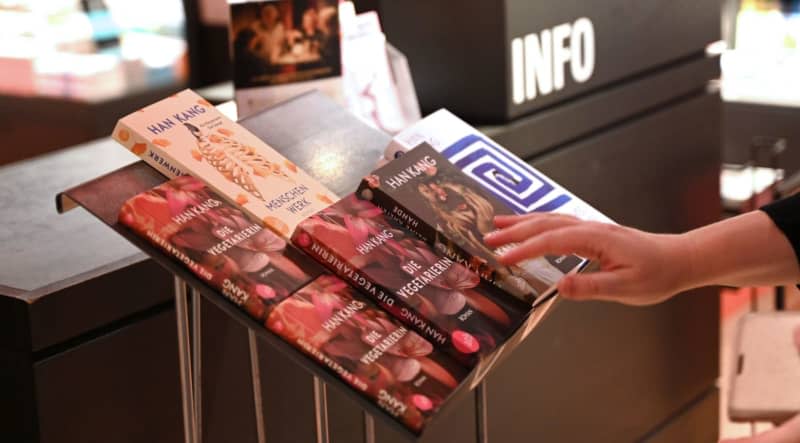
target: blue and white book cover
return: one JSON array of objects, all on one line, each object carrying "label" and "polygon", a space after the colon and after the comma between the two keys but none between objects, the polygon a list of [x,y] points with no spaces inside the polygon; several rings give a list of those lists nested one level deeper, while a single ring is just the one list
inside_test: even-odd
[{"label": "blue and white book cover", "polygon": [[481,184],[496,197],[505,203],[515,212],[521,214],[533,212],[551,212],[569,215],[585,220],[614,223],[612,220],[518,157],[476,129],[445,109],[441,109],[396,135],[385,151],[385,160],[391,160],[425,141],[469,176]]}]

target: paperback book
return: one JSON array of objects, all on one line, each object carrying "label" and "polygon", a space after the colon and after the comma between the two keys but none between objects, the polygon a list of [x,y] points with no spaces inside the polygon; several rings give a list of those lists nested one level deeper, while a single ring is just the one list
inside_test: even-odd
[{"label": "paperback book", "polygon": [[180,262],[195,274],[257,320],[264,321],[270,307],[284,299],[323,272],[320,266],[300,251],[288,244],[286,240],[258,223],[252,221],[235,206],[227,202],[198,179],[190,176],[181,176],[134,197],[124,204],[119,214],[119,221]]},{"label": "paperback book", "polygon": [[294,243],[343,279],[369,296],[383,308],[467,367],[472,367],[489,360],[494,351],[508,339],[527,319],[532,306],[504,294],[455,261],[439,253],[398,224],[391,221],[380,208],[351,194],[300,224],[292,239]]},{"label": "paperback book", "polygon": [[555,285],[566,273],[578,271],[583,260],[575,256],[539,257],[526,260],[514,265],[503,265],[497,257],[512,244],[493,250],[483,242],[484,236],[495,229],[493,220],[496,215],[511,215],[515,213],[471,178],[467,176],[429,145],[424,143],[377,170],[363,180],[357,192],[358,196],[377,205],[389,216],[433,246],[436,251],[467,267],[489,282],[526,303],[532,304],[538,299],[545,299],[555,291]]},{"label": "paperback book", "polygon": [[386,160],[392,160],[422,143],[428,143],[458,168],[518,214],[534,212],[551,212],[569,215],[586,220],[613,223],[609,218],[518,157],[496,142],[445,109],[435,112],[396,135],[384,154]]},{"label": "paperback book", "polygon": [[176,260],[268,329],[317,362],[413,432],[420,433],[427,422],[470,375],[469,369],[402,324],[342,280],[325,272],[317,263],[276,234],[256,223],[201,182],[190,176],[181,176],[134,197],[124,204],[118,216],[120,222]]},{"label": "paperback book", "polygon": [[336,201],[335,195],[295,165],[241,126],[225,117],[213,106],[191,90],[186,90],[126,116],[118,122],[113,134],[115,139],[167,177],[172,178],[187,174],[200,178],[224,199],[239,206],[248,214],[282,236],[289,237],[298,222]]},{"label": "paperback book", "polygon": [[266,325],[269,329],[300,350],[325,366],[359,393],[367,397],[393,417],[415,433],[419,433],[427,422],[467,378],[469,371],[425,339],[397,321],[366,297],[338,278],[324,274],[282,302],[270,312]]}]

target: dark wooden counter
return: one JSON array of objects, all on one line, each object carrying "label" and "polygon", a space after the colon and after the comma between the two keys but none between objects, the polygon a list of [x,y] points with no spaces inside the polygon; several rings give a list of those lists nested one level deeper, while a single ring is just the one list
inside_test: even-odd
[{"label": "dark wooden counter", "polygon": [[[61,216],[55,211],[54,195],[61,190],[135,160],[132,156],[109,140],[91,143],[9,166],[0,168],[0,309],[0,440],[12,442],[43,441],[94,441],[117,430],[145,425],[150,436],[179,436],[177,406],[160,410],[135,405],[178,404],[176,345],[171,311],[171,278],[136,249],[80,209]],[[152,342],[150,332],[170,325],[165,339]],[[116,441],[144,441],[133,438]]]}]

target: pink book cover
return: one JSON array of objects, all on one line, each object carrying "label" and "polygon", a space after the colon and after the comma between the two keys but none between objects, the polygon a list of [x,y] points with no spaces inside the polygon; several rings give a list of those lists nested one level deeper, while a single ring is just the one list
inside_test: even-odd
[{"label": "pink book cover", "polygon": [[525,322],[531,310],[530,305],[501,293],[497,288],[480,280],[477,274],[436,251],[409,231],[387,217],[380,208],[367,201],[361,200],[352,193],[299,225],[292,239],[294,243],[347,282],[359,288],[389,312],[465,365],[471,367],[483,362]]},{"label": "pink book cover", "polygon": [[361,394],[367,397],[412,431],[419,433],[427,422],[468,375],[468,371],[449,356],[436,349],[433,344],[409,329],[339,278],[329,275],[323,275],[282,302],[270,312],[266,326],[285,340],[325,366]]},{"label": "pink book cover", "polygon": [[304,254],[290,245],[283,238],[250,219],[236,207],[228,203],[198,179],[188,176],[181,176],[129,199],[120,210],[119,221],[183,264],[195,274],[259,321],[264,321],[269,307],[285,298],[321,273],[322,269]]}]

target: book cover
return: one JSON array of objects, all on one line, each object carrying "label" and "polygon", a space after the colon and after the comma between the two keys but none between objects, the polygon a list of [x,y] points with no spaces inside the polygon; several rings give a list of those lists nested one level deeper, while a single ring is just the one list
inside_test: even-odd
[{"label": "book cover", "polygon": [[482,282],[478,276],[446,256],[437,253],[428,245],[398,224],[390,221],[380,208],[351,194],[300,224],[292,239],[294,243],[347,282],[360,289],[394,316],[464,364],[471,367],[486,359],[499,346],[525,321],[531,309],[530,305],[502,294],[494,287]]},{"label": "book cover", "polygon": [[297,348],[322,364],[358,392],[372,400],[389,414],[414,432],[419,433],[427,422],[468,375],[468,371],[454,360],[435,348],[433,344],[403,325],[376,306],[374,302],[334,276],[323,275],[282,302],[270,312],[266,324],[269,329]]},{"label": "book cover", "polygon": [[463,172],[477,182],[516,213],[521,214],[533,212],[551,212],[569,215],[582,219],[610,223],[614,222],[599,211],[481,132],[445,109],[435,112],[398,134],[386,148],[384,155],[387,160],[392,160],[424,142],[429,144]]},{"label": "book cover", "polygon": [[335,195],[295,165],[241,126],[225,117],[214,107],[191,90],[185,90],[124,117],[118,122],[113,134],[114,138],[164,175],[170,178],[186,174],[199,178],[226,200],[239,206],[248,214],[282,236],[288,237],[300,221],[335,201]]},{"label": "book cover", "polygon": [[552,293],[556,284],[565,274],[578,269],[584,260],[574,256],[539,257],[526,260],[515,265],[502,265],[497,258],[509,245],[497,250],[489,248],[483,241],[483,236],[494,230],[493,218],[497,215],[512,215],[513,211],[453,165],[426,142],[377,170],[363,180],[357,192],[360,198],[371,201],[383,209],[385,213],[430,244],[439,252],[466,266],[486,280],[527,303],[531,303]]},{"label": "book cover", "polygon": [[328,273],[316,262],[281,237],[248,218],[236,207],[228,203],[199,180],[190,176],[181,176],[129,199],[120,210],[119,221],[178,261],[268,329],[316,361],[416,434],[470,375],[467,368],[403,325],[343,281]]},{"label": "book cover", "polygon": [[181,176],[138,195],[127,201],[120,210],[119,221],[183,264],[195,274],[257,320],[264,321],[269,307],[281,301],[322,273],[323,269],[307,256],[287,243],[285,239],[248,218],[236,207],[228,203],[199,180],[190,176]]}]

